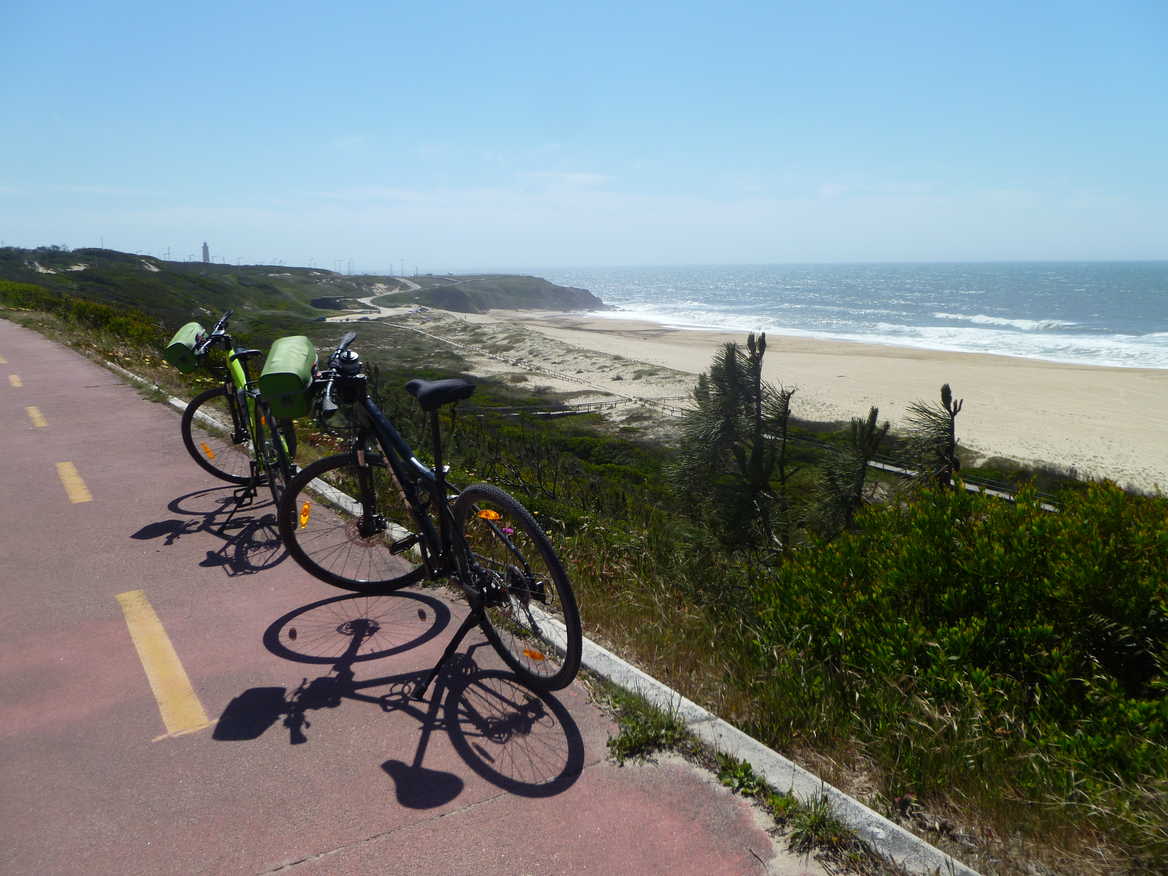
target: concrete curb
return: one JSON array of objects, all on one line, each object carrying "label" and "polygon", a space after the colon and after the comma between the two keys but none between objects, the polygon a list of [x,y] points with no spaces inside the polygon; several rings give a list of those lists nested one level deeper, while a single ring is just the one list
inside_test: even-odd
[{"label": "concrete curb", "polygon": [[[787,791],[805,804],[827,797],[835,815],[862,840],[880,853],[910,872],[979,876],[975,871],[774,751],[586,637],[583,641],[582,666],[622,688],[640,696],[653,705],[680,718],[695,736],[718,751],[750,764],[753,771],[778,791]],[[357,507],[354,499],[324,484],[329,492],[327,498],[342,507]],[[130,380],[155,389],[159,387],[113,363],[104,362],[107,367]],[[186,409],[187,402],[168,395],[167,402],[181,412]]]},{"label": "concrete curb", "polygon": [[788,791],[805,805],[826,796],[835,815],[863,841],[910,872],[952,874],[956,876],[979,876],[975,871],[779,754],[599,645],[584,639],[582,663],[585,667],[613,683],[642,697],[655,706],[680,718],[694,735],[718,751],[750,764],[754,772],[779,791]]}]

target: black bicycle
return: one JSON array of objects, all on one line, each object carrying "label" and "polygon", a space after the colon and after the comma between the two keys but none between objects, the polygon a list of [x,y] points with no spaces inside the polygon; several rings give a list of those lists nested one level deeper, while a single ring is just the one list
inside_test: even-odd
[{"label": "black bicycle", "polygon": [[564,569],[542,528],[520,502],[496,486],[479,483],[458,491],[446,479],[439,425],[439,408],[471,397],[476,385],[464,379],[412,380],[405,387],[429,415],[434,468],[424,465],[372,399],[359,355],[350,347],[356,334],[346,334],[314,382],[318,418],[325,422],[341,408],[355,430],[350,450],[309,464],[288,485],[278,512],[280,534],[290,555],[311,574],[335,586],[365,593],[388,593],[424,579],[448,579],[458,585],[472,609],[437,664],[414,692],[420,698],[444,662],[454,653],[465,636],[477,623],[508,666],[533,689],[554,690],[567,686],[578,673],[582,644],[581,626],[574,594]]},{"label": "black bicycle", "polygon": [[[244,487],[243,498],[254,497],[260,485],[268,484],[276,505],[296,470],[292,461],[296,451],[296,437],[292,421],[273,418],[268,403],[263,399],[251,374],[250,361],[263,355],[261,350],[238,348],[226,328],[233,311],[228,310],[211,330],[196,338],[192,351],[197,361],[222,380],[222,385],[207,390],[192,399],[183,413],[180,427],[184,445],[194,460],[205,470],[217,478]],[[226,354],[221,367],[208,354],[216,347],[224,348]],[[204,431],[196,431],[196,424]]]}]

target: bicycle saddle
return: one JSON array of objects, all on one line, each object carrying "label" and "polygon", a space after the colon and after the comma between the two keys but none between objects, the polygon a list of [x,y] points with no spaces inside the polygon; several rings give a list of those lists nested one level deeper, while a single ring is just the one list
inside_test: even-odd
[{"label": "bicycle saddle", "polygon": [[470,397],[475,390],[475,385],[468,380],[456,378],[430,381],[419,379],[413,379],[406,384],[405,389],[417,399],[423,410],[432,411],[445,404],[456,402]]},{"label": "bicycle saddle", "polygon": [[242,361],[255,356],[262,355],[262,351],[255,349],[238,349],[231,354],[231,358]]}]

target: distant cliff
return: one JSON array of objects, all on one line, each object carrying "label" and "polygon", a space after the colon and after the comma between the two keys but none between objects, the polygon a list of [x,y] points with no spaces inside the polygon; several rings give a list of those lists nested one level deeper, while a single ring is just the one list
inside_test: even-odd
[{"label": "distant cliff", "polygon": [[32,248],[0,247],[0,280],[31,284],[63,294],[141,309],[174,328],[199,315],[209,318],[234,307],[238,321],[252,315],[315,318],[322,314],[357,307],[356,301],[377,295],[385,306],[409,303],[474,314],[494,309],[538,309],[568,311],[611,309],[587,290],[557,285],[539,277],[515,275],[422,275],[411,278],[376,275],[347,275],[316,268],[264,265],[234,265],[188,261],[168,261],[151,256],[96,248],[69,249],[59,246]]},{"label": "distant cliff", "polygon": [[413,279],[421,288],[411,292],[393,295],[392,300],[398,304],[405,301],[457,312],[479,313],[494,309],[538,309],[562,311],[605,310],[610,308],[589,291],[578,288],[561,286],[538,277],[511,275],[474,275],[461,277],[418,277]]}]

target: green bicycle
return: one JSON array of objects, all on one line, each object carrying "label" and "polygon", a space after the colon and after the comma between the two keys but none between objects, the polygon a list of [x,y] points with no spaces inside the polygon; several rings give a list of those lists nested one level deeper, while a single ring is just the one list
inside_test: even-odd
[{"label": "green bicycle", "polygon": [[[196,463],[216,478],[241,486],[240,499],[255,497],[260,486],[267,484],[277,507],[287,484],[298,470],[292,461],[296,452],[296,437],[291,418],[273,411],[272,401],[261,393],[259,384],[252,376],[251,362],[263,351],[237,347],[226,326],[233,312],[228,310],[208,333],[196,322],[189,323],[177,332],[166,351],[167,360],[185,374],[202,365],[221,379],[222,385],[204,391],[191,400],[183,413],[180,426],[183,443]],[[226,351],[221,368],[208,353],[216,346]]]}]

